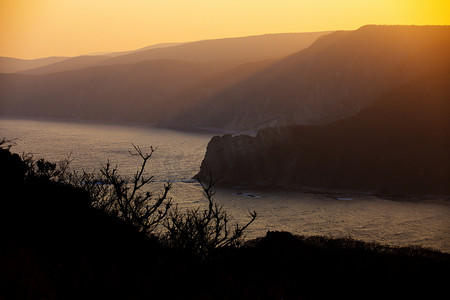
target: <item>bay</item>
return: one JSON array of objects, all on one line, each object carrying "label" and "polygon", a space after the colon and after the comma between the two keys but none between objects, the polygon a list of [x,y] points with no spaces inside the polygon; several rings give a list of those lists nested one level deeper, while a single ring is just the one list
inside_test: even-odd
[{"label": "bay", "polygon": [[[370,195],[349,194],[339,195],[308,193],[296,191],[236,187],[232,188],[216,188],[215,200],[223,206],[233,221],[242,224],[248,220],[249,211],[257,210],[258,218],[247,230],[247,239],[262,236],[269,230],[287,231],[308,236],[321,235],[332,237],[346,237],[398,246],[419,245],[436,249],[450,253],[450,204],[447,198],[401,199],[385,199]],[[14,139],[13,153],[26,153],[55,162],[65,159],[70,155],[72,169],[91,171],[97,170],[109,160],[113,165],[117,165],[120,174],[131,177],[138,168],[140,163],[139,157],[130,155],[134,145],[139,146],[144,152],[149,151],[151,146],[157,148],[149,162],[147,174],[153,176],[155,181],[149,188],[156,193],[161,192],[164,184],[169,181],[173,183],[171,194],[173,201],[182,209],[206,205],[200,185],[191,179],[198,171],[209,141],[216,133],[177,131],[152,127],[140,124],[105,124],[57,120],[41,120],[0,118],[0,138]]]}]

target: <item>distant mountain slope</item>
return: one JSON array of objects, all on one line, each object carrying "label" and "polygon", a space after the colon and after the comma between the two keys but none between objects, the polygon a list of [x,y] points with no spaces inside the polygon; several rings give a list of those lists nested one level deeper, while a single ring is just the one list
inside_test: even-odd
[{"label": "distant mountain slope", "polygon": [[103,56],[83,56],[71,59],[71,60],[32,70],[25,72],[28,74],[45,74],[63,71],[73,70],[91,66],[119,64],[127,64],[150,60],[161,59],[167,59],[180,60],[194,62],[210,62],[220,60],[234,62],[236,67],[239,63],[244,63],[253,60],[258,60],[285,56],[296,52],[309,46],[319,37],[330,32],[313,32],[311,33],[293,33],[273,34],[234,38],[207,40],[166,47],[151,47],[151,48],[124,54],[117,57]]},{"label": "distant mountain slope", "polygon": [[[84,55],[68,58],[63,61],[56,61],[55,63],[44,65],[40,67],[33,68],[29,68],[19,73],[30,74],[39,75],[75,70],[96,66],[116,64],[120,64],[112,60],[112,58],[139,52],[142,51],[146,51],[154,49],[159,49],[176,46],[182,43],[167,43],[165,44],[158,44],[145,47],[140,49],[127,51],[117,52],[100,53],[96,54]],[[139,61],[137,59],[134,63]]]},{"label": "distant mountain slope", "polygon": [[[260,55],[290,50],[281,45],[305,45],[322,33],[270,35],[242,38],[204,41],[142,51],[113,58],[99,56],[75,58],[45,67],[54,71],[62,66],[78,68],[83,65],[81,69],[30,76],[15,76],[18,74],[1,74],[0,79],[0,114],[48,117],[83,118],[113,121],[127,121],[146,122],[166,127],[190,129],[210,129],[235,132],[254,133],[260,128],[296,124],[325,124],[354,115],[383,94],[414,78],[431,71],[450,61],[450,26],[365,26],[355,31],[341,31],[322,36],[309,47],[286,57],[256,59]],[[152,59],[164,54],[209,62],[192,62],[170,59]],[[133,60],[149,59],[135,64]],[[103,65],[92,67],[85,66],[98,63]]]},{"label": "distant mountain slope", "polygon": [[207,180],[211,170],[216,178],[227,184],[258,184],[289,187],[307,187],[371,191],[394,195],[413,193],[424,194],[450,194],[450,92],[450,64],[440,66],[440,70],[423,75],[383,95],[373,104],[352,117],[323,126],[295,126],[261,129],[256,137],[227,135],[213,138],[209,144],[198,177],[203,180]]},{"label": "distant mountain slope", "polygon": [[46,74],[48,73],[64,71],[88,67],[99,64],[109,58],[152,49],[169,47],[183,44],[181,43],[164,43],[162,44],[152,45],[135,50],[116,52],[93,53],[91,54],[74,57],[52,57],[33,59],[20,59],[9,57],[0,57],[0,73],[14,73],[37,74]]},{"label": "distant mountain slope", "polygon": [[180,91],[211,75],[229,68],[227,63],[194,63],[171,60],[154,60],[135,64],[102,66],[44,75],[0,74],[0,115],[51,117],[102,120],[111,122],[119,121],[156,123],[162,117],[162,113],[166,105],[166,101]]},{"label": "distant mountain slope", "polygon": [[152,49],[170,47],[180,45],[184,43],[159,43],[161,44],[156,44],[148,46],[133,50],[114,52],[115,51],[103,52],[97,52],[86,54],[89,55],[103,55],[111,57],[115,57],[140,51],[148,50]]},{"label": "distant mountain slope", "polygon": [[[326,33],[280,34],[231,39],[211,40],[179,45],[168,45],[140,51],[113,59],[107,56],[84,56],[73,58],[27,72],[35,76],[18,76],[18,74],[0,75],[0,93],[2,100],[0,111],[2,115],[76,118],[115,121],[147,122],[153,124],[171,125],[166,121],[176,113],[203,101],[232,85],[238,84],[276,61],[276,58],[260,60],[256,57],[293,52],[312,43],[315,38]],[[170,59],[151,59],[151,58],[171,56],[209,62],[193,63]],[[131,63],[142,59],[146,62]],[[182,69],[175,69],[172,64],[176,65]],[[87,66],[101,64],[92,68]],[[208,61],[216,57],[217,61]]]},{"label": "distant mountain slope", "polygon": [[198,105],[180,114],[173,119],[174,126],[211,127],[247,132],[253,132],[260,128],[293,124],[324,124],[353,115],[362,108],[372,103],[378,96],[450,59],[450,26],[366,26],[354,31],[333,33],[319,38],[312,46],[289,57],[266,69],[241,83],[237,90],[233,85]]},{"label": "distant mountain slope", "polygon": [[118,57],[114,59],[114,63],[128,63],[152,59],[165,58],[175,59],[198,62],[207,62],[221,60],[241,60],[245,61],[252,60],[258,60],[270,58],[276,58],[294,53],[308,47],[318,38],[331,32],[312,32],[310,33],[291,33],[271,34],[234,38],[216,39],[193,42],[173,47],[161,49],[152,49],[148,51],[142,51]]},{"label": "distant mountain slope", "polygon": [[[245,63],[229,70],[222,72],[220,72],[199,82],[176,94],[175,96],[168,99],[163,121],[157,125],[164,127],[178,127],[174,126],[173,118],[177,118],[179,113],[193,108],[202,103],[209,100],[210,98],[228,88],[239,89],[239,85],[245,80],[273,64],[277,62],[280,59],[268,59],[264,60],[246,63]],[[185,129],[192,129],[194,128],[187,123]]]},{"label": "distant mountain slope", "polygon": [[51,57],[35,59],[20,59],[8,57],[0,57],[0,73],[13,73],[41,67],[52,64],[64,61],[70,57]]},{"label": "distant mountain slope", "polygon": [[63,61],[58,62],[37,68],[26,70],[19,73],[25,74],[40,75],[61,72],[81,69],[86,68],[93,66],[103,65],[106,62],[111,59],[109,56],[103,55],[84,55],[70,58]]}]

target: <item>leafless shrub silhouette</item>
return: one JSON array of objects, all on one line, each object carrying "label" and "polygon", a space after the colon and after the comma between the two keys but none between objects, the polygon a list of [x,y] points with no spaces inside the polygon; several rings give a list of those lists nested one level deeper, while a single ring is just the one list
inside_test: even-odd
[{"label": "leafless shrub silhouette", "polygon": [[41,158],[36,160],[31,154],[22,153],[21,158],[27,167],[27,171],[25,175],[28,178],[38,178],[55,181],[56,182],[66,184],[74,184],[76,181],[75,177],[76,173],[72,172],[69,167],[72,160],[69,153],[68,157],[56,163],[53,163]]},{"label": "leafless shrub silhouette", "polygon": [[[152,235],[158,236],[163,243],[170,247],[183,249],[202,259],[206,258],[214,249],[226,247],[235,247],[241,245],[244,237],[243,232],[256,220],[257,212],[250,212],[250,219],[243,227],[237,224],[233,227],[229,225],[229,217],[225,210],[214,201],[214,194],[213,187],[217,182],[211,174],[208,184],[200,182],[203,189],[203,193],[208,203],[208,208],[202,211],[200,207],[182,212],[177,206],[172,208],[172,200],[169,194],[173,184],[169,183],[164,185],[162,193],[156,196],[146,188],[153,179],[153,176],[144,176],[146,167],[156,148],[151,147],[148,153],[143,151],[140,147],[133,144],[134,151],[129,154],[141,157],[141,165],[131,179],[125,177],[119,174],[118,166],[112,166],[109,160],[99,171],[88,172],[71,170],[69,166],[72,161],[70,154],[66,159],[56,163],[49,162],[43,159],[36,160],[31,154],[22,154],[22,160],[26,166],[26,177],[32,179],[40,179],[46,181],[51,181],[80,188],[88,193],[90,197],[90,205],[98,209],[122,220],[126,223],[135,227],[141,232],[148,236]],[[6,144],[6,140],[2,140],[0,145]],[[156,231],[159,225],[161,230]]]},{"label": "leafless shrub silhouette", "polygon": [[15,141],[18,139],[6,139],[4,136],[0,141],[0,149],[5,149],[10,150],[11,147],[15,145]]},{"label": "leafless shrub silhouette", "polygon": [[256,212],[250,212],[250,220],[243,226],[236,225],[232,230],[229,226],[229,218],[224,208],[213,201],[214,194],[213,187],[216,182],[211,175],[210,180],[208,184],[201,183],[204,195],[208,202],[208,208],[204,210],[199,210],[201,208],[191,209],[181,213],[177,206],[169,213],[168,218],[164,221],[164,225],[167,231],[162,237],[163,242],[171,247],[187,250],[200,259],[204,259],[209,256],[214,249],[226,247],[235,247],[240,245],[243,239],[243,234],[249,225],[254,222],[257,216]]},{"label": "leafless shrub silhouette", "polygon": [[172,186],[170,183],[165,184],[162,194],[155,196],[149,191],[143,191],[143,189],[154,177],[146,177],[144,173],[147,163],[156,149],[150,146],[150,153],[144,153],[140,147],[133,145],[135,152],[130,155],[138,155],[142,160],[141,166],[136,172],[131,180],[119,175],[117,166],[112,167],[109,160],[101,169],[99,174],[93,173],[84,173],[80,182],[91,195],[93,206],[118,217],[127,223],[137,227],[139,230],[147,235],[151,234],[166,216],[172,204],[171,199],[168,194]]}]

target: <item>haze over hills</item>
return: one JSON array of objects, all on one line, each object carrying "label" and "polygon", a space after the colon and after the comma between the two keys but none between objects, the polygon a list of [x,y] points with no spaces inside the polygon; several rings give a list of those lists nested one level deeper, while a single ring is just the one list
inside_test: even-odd
[{"label": "haze over hills", "polygon": [[108,52],[98,52],[90,53],[87,55],[103,55],[111,57],[115,57],[140,51],[153,49],[160,48],[170,47],[180,45],[184,43],[158,43],[160,44],[156,44],[144,47],[134,50],[116,52],[112,51]]},{"label": "haze over hills", "polygon": [[154,123],[160,121],[162,110],[167,105],[166,100],[174,96],[176,92],[229,67],[227,63],[218,62],[206,63],[196,63],[172,60],[153,60],[134,64],[101,66],[44,75],[0,74],[0,96],[2,100],[0,110],[2,115],[12,115],[95,120],[123,122],[141,122]]},{"label": "haze over hills", "polygon": [[[267,59],[265,60],[245,63],[229,70],[222,72],[220,72],[181,91],[167,101],[168,105],[165,107],[164,120],[157,125],[164,127],[169,127],[173,126],[173,120],[179,117],[179,114],[194,108],[212,97],[223,90],[229,88],[238,89],[240,84],[247,79],[268,67],[280,59]],[[185,129],[193,128],[189,124],[186,124]]]},{"label": "haze over hills", "polygon": [[[2,74],[0,81],[0,90],[2,101],[0,108],[0,114],[22,116],[56,117],[113,121],[147,122],[151,124],[162,123],[161,116],[171,116],[185,105],[190,105],[195,101],[189,98],[181,99],[179,95],[194,94],[202,82],[208,83],[207,89],[221,90],[234,82],[249,77],[244,74],[254,74],[262,68],[254,67],[252,61],[257,65],[263,65],[257,58],[274,55],[287,54],[310,45],[316,37],[323,35],[326,32],[298,34],[279,34],[229,39],[200,41],[188,44],[160,46],[111,59],[106,56],[87,56],[77,57],[30,71],[25,73],[51,72],[47,75]],[[171,59],[175,56],[202,62],[189,62]],[[62,69],[75,69],[75,70],[55,72]],[[266,60],[266,65],[275,60]],[[242,64],[241,69],[232,70]],[[231,72],[222,74],[226,69]],[[165,59],[153,59],[161,56]],[[102,64],[94,67],[87,66]]]},{"label": "haze over hills", "polygon": [[52,64],[60,62],[69,58],[70,57],[51,57],[35,59],[28,60],[26,59],[22,59],[7,57],[0,57],[0,73],[12,73],[21,72],[26,70],[33,69]]},{"label": "haze over hills", "polygon": [[209,144],[198,178],[202,180],[208,179],[211,171],[222,184],[240,185],[244,184],[285,187],[301,187],[334,189],[350,191],[368,191],[393,195],[403,195],[411,193],[424,194],[450,194],[450,99],[450,62],[436,70],[418,77],[379,97],[376,102],[352,117],[326,125],[277,127],[259,130],[256,137],[241,135],[233,137],[229,135],[213,138]]},{"label": "haze over hills", "polygon": [[[49,72],[49,74],[53,70],[60,71],[83,68],[98,64],[108,58],[115,57],[140,51],[181,45],[183,43],[163,43],[148,46],[135,50],[116,52],[104,52],[92,53],[75,57],[50,57],[34,59],[21,59],[9,57],[0,57],[0,73],[21,73],[40,74],[42,69],[44,73]],[[50,66],[56,63],[56,66],[50,67]]]},{"label": "haze over hills", "polygon": [[154,299],[439,299],[449,291],[450,263],[450,0],[324,1],[289,0],[267,1],[210,0],[206,1],[80,0],[0,0],[0,263],[0,299]]},{"label": "haze over hills", "polygon": [[114,63],[129,63],[151,59],[166,58],[197,62],[207,62],[221,60],[229,61],[238,60],[244,61],[276,58],[288,55],[309,47],[316,39],[331,32],[292,33],[270,34],[244,37],[206,40],[183,44],[179,46],[162,49],[152,49],[149,51],[142,51],[119,57],[114,59]]},{"label": "haze over hills", "polygon": [[60,72],[75,70],[101,65],[105,63],[111,59],[108,55],[83,55],[81,56],[73,57],[56,63],[47,65],[37,68],[27,70],[20,72],[21,74],[38,75],[42,75]]},{"label": "haze over hills", "polygon": [[192,62],[208,62],[221,60],[228,61],[235,63],[244,63],[252,60],[256,60],[280,57],[288,55],[310,46],[317,38],[330,32],[313,32],[311,33],[294,33],[272,34],[256,36],[208,40],[179,44],[167,44],[152,46],[127,53],[118,53],[121,55],[91,56],[82,56],[66,60],[61,62],[24,72],[27,74],[46,74],[77,69],[84,68],[90,66],[137,63],[138,62],[159,59],[167,59],[180,60]]},{"label": "haze over hills", "polygon": [[324,124],[353,115],[362,108],[372,103],[378,96],[450,59],[448,48],[450,41],[450,26],[365,26],[355,31],[337,32],[321,37],[310,47],[280,61],[236,86],[232,86],[213,95],[208,99],[175,117],[173,121],[174,127],[223,128],[233,131],[252,132],[263,127],[297,124]]},{"label": "haze over hills", "polygon": [[[273,126],[300,124],[325,124],[354,115],[383,94],[450,61],[450,26],[365,26],[357,30],[328,33],[283,34],[203,41],[141,51],[116,57],[99,56],[75,58],[34,70],[56,70],[64,65],[75,70],[38,75],[4,74],[0,75],[0,115],[54,117],[111,121],[143,122],[164,127],[191,129],[210,129],[224,131],[255,133],[258,129]],[[300,48],[294,54],[287,56],[271,57],[276,54],[291,52],[296,47]]]}]

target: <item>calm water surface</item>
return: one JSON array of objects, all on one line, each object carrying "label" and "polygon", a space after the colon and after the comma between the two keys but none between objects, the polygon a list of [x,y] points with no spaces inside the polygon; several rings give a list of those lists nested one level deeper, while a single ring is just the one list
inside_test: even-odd
[{"label": "calm water surface", "polygon": [[[323,235],[337,237],[351,237],[367,241],[375,241],[387,244],[402,246],[415,244],[450,252],[450,203],[446,200],[388,200],[372,196],[350,195],[338,195],[334,196],[287,191],[263,190],[254,190],[237,187],[233,189],[217,188],[216,199],[223,206],[236,222],[243,223],[248,219],[248,211],[257,210],[258,218],[247,231],[247,238],[262,236],[269,230],[283,230],[305,235]],[[153,175],[156,182],[152,184],[151,189],[156,192],[161,191],[165,181],[169,180],[173,183],[172,198],[181,208],[192,208],[204,204],[200,186],[190,180],[198,171],[206,150],[207,143],[214,134],[182,132],[137,125],[112,125],[58,121],[7,119],[0,119],[0,138],[18,138],[12,151],[19,153],[25,152],[52,161],[59,161],[71,155],[73,169],[97,170],[109,159],[123,175],[132,176],[139,166],[139,158],[130,155],[129,151],[133,150],[132,144],[140,146],[144,151],[151,146],[157,147],[148,167],[148,174]]]}]

